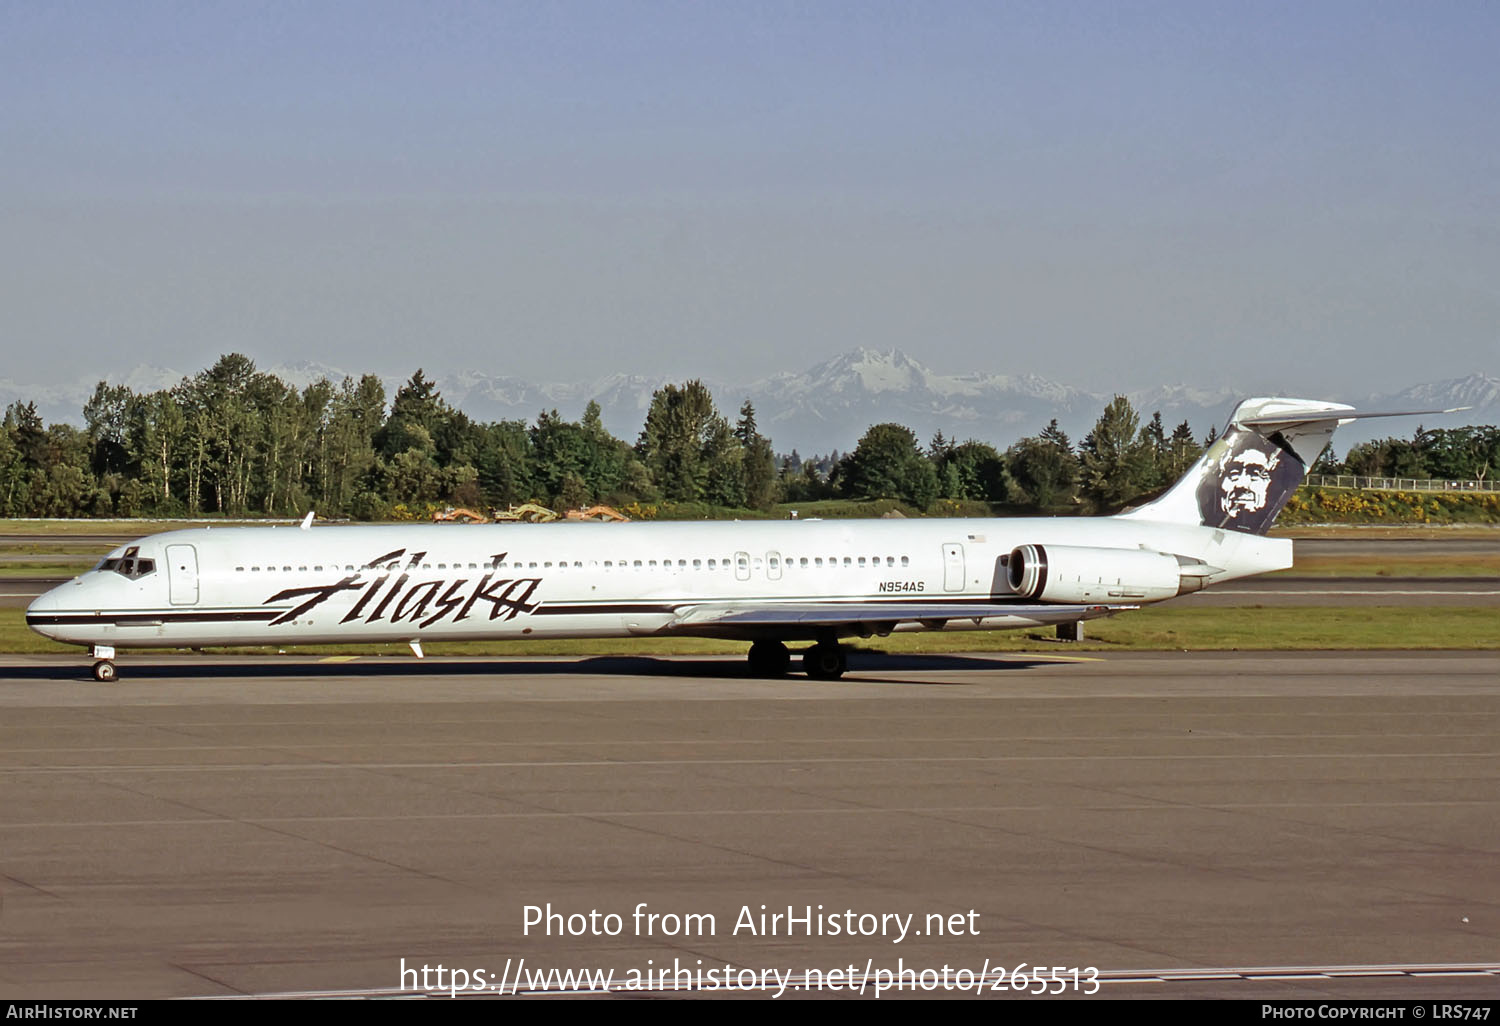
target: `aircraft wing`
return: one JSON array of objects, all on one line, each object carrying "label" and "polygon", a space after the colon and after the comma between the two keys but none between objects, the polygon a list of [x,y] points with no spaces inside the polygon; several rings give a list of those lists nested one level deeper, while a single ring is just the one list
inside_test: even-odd
[{"label": "aircraft wing", "polygon": [[1018,628],[1076,622],[1140,608],[1136,605],[1118,605],[909,602],[848,603],[807,601],[769,604],[699,604],[680,608],[664,631],[686,633],[717,633],[725,630],[768,633],[826,628],[845,629],[851,634],[887,633],[899,624],[918,623],[938,629],[951,623],[954,628]]}]

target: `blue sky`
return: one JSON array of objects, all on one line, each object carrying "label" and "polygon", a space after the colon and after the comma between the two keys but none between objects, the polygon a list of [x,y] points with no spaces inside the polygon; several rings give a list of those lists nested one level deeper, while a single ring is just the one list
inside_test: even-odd
[{"label": "blue sky", "polygon": [[1177,381],[1348,396],[1477,371],[1500,372],[1500,7],[1492,3],[51,3],[0,1],[0,378],[51,382],[154,363],[191,371],[234,349],[266,365],[312,359],[356,370],[478,369],[552,381],[621,370],[746,380],[864,345],[901,348],[940,371],[1032,372],[1102,391]]}]

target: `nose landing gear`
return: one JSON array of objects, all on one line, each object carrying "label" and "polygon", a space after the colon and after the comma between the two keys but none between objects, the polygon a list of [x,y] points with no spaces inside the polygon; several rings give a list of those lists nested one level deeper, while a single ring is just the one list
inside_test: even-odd
[{"label": "nose landing gear", "polygon": [[96,660],[93,666],[92,671],[94,679],[102,683],[113,683],[117,677],[117,671],[114,663],[115,651],[112,646],[95,645],[90,648],[90,656]]}]

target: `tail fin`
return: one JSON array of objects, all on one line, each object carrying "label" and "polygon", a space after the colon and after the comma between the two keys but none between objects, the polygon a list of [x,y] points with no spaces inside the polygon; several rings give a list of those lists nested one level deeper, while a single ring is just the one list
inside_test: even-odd
[{"label": "tail fin", "polygon": [[1340,425],[1361,418],[1452,413],[1458,410],[1362,411],[1340,403],[1286,398],[1258,398],[1242,401],[1231,414],[1224,432],[1174,486],[1151,503],[1121,515],[1126,518],[1199,525],[1264,535],[1305,477],[1307,471]]}]

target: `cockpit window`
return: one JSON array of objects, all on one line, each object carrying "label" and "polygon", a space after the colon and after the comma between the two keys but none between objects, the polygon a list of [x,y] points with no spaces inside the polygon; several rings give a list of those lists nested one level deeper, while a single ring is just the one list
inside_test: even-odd
[{"label": "cockpit window", "polygon": [[138,557],[139,546],[131,546],[126,549],[122,556],[103,559],[96,569],[101,571],[117,573],[129,579],[137,579],[155,572],[155,563],[154,559]]}]

